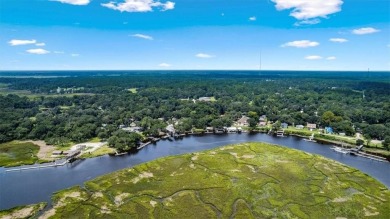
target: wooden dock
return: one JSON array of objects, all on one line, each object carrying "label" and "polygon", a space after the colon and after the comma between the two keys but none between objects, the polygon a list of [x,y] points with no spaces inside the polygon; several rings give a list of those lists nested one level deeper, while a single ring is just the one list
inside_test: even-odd
[{"label": "wooden dock", "polygon": [[41,165],[28,167],[24,167],[9,169],[5,170],[5,172],[11,172],[27,170],[37,169],[46,168],[52,167],[63,166],[69,162],[69,160],[65,160],[65,161],[61,163],[57,163],[49,165]]},{"label": "wooden dock", "polygon": [[151,144],[150,140],[149,142],[147,142],[143,144],[142,144],[136,148],[139,150],[150,144]]}]

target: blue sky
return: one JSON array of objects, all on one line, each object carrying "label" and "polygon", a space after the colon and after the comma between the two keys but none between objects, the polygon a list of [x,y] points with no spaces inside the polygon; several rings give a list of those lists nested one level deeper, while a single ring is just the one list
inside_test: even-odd
[{"label": "blue sky", "polygon": [[96,70],[181,69],[237,69],[254,70],[259,69],[261,53],[263,70],[368,70],[390,70],[390,0],[384,0],[168,0],[0,0],[0,70]]}]

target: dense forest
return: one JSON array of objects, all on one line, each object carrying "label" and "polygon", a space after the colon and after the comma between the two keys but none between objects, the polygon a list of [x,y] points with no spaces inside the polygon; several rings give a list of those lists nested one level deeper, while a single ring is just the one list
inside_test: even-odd
[{"label": "dense forest", "polygon": [[[351,136],[358,132],[362,133],[366,138],[382,140],[390,137],[390,77],[365,78],[310,75],[299,77],[292,75],[242,73],[157,72],[142,72],[122,74],[113,72],[109,74],[100,75],[79,73],[71,77],[0,77],[0,142],[6,142],[17,139],[41,139],[51,144],[61,145],[70,142],[82,142],[94,137],[119,141],[125,133],[119,127],[127,127],[134,124],[142,128],[144,136],[157,136],[169,124],[174,124],[177,131],[183,132],[210,127],[230,126],[245,114],[251,118],[250,122],[256,125],[260,115],[266,115],[268,121],[281,122],[291,125],[305,125],[312,122],[319,127],[331,126],[336,133],[344,133]],[[199,97],[212,97],[212,101],[199,101]],[[131,136],[132,141],[138,141],[138,136]]]}]

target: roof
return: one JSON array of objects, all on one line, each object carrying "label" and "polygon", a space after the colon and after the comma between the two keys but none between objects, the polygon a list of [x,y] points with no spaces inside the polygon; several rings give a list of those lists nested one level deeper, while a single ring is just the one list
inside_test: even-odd
[{"label": "roof", "polygon": [[241,118],[236,122],[241,123],[247,123],[247,122],[249,118],[250,117],[245,116],[241,116],[243,117]]}]

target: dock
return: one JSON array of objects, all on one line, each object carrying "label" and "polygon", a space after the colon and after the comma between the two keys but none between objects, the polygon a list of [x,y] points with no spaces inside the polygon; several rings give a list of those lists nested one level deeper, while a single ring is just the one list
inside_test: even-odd
[{"label": "dock", "polygon": [[137,147],[138,151],[139,150],[152,143],[151,142],[151,141],[144,143]]},{"label": "dock", "polygon": [[69,160],[65,160],[65,161],[61,163],[57,163],[49,165],[41,165],[28,167],[24,167],[9,169],[5,170],[5,172],[12,172],[26,170],[38,169],[45,168],[61,166],[63,166],[69,162]]}]

